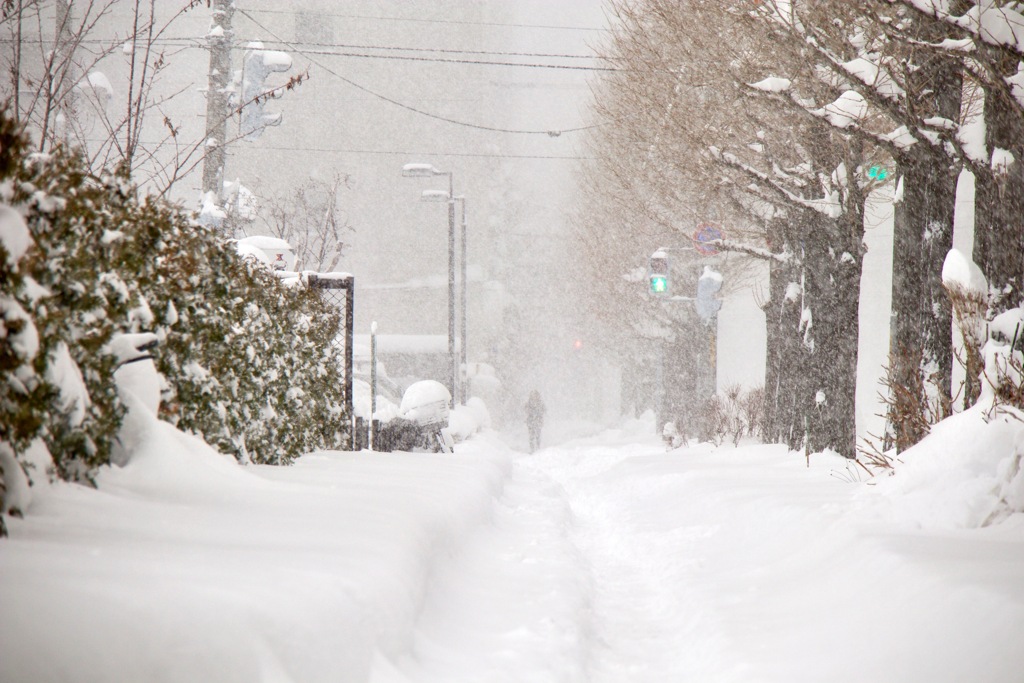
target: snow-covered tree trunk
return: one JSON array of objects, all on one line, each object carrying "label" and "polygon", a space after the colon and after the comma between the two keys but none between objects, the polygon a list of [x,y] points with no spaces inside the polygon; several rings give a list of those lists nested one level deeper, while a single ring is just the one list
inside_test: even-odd
[{"label": "snow-covered tree trunk", "polygon": [[807,422],[807,453],[831,449],[848,458],[854,457],[856,452],[856,424],[855,417],[856,371],[858,352],[858,320],[860,281],[862,260],[861,229],[858,224],[858,212],[852,212],[837,219],[821,218],[817,227],[807,233],[805,245],[804,295],[805,305],[802,322],[805,346],[810,350],[806,370],[811,384],[801,397],[801,407]]},{"label": "snow-covered tree trunk", "polygon": [[[924,397],[934,405],[932,420],[942,419],[951,413],[953,352],[951,330],[953,313],[941,279],[943,261],[952,247],[956,191],[961,165],[940,146],[919,144],[913,147],[905,166],[902,208],[911,226],[912,236],[917,236],[923,288],[914,323],[921,340],[922,355],[920,369],[926,392],[933,395]],[[963,82],[961,59],[922,55],[919,68],[907,70],[908,110],[920,118],[936,117],[944,121],[958,121],[961,115]],[[942,28],[930,23],[924,29],[923,40],[939,42],[944,35]],[[905,270],[914,262],[901,260],[908,252],[894,253],[894,286],[897,270]],[[912,349],[913,343],[904,329],[902,340]],[[901,312],[893,305],[894,315],[898,319]]]},{"label": "snow-covered tree trunk", "polygon": [[790,227],[785,220],[773,219],[768,226],[769,243],[792,255],[789,260],[771,262],[769,272],[770,299],[766,306],[766,351],[765,418],[765,441],[784,443],[795,449],[801,446],[804,434],[803,421],[797,403],[798,397],[807,392],[803,386],[807,374],[802,371],[805,354],[799,332],[802,308],[801,260],[799,246],[789,239]]},{"label": "snow-covered tree trunk", "polygon": [[895,206],[893,258],[892,315],[890,346],[890,377],[893,384],[901,389],[893,395],[888,417],[897,450],[901,451],[915,444],[926,435],[920,420],[902,419],[909,413],[922,414],[930,400],[938,399],[943,417],[948,411],[952,377],[951,308],[941,282],[942,261],[952,245],[952,229],[957,171],[946,157],[929,155],[910,156],[901,177],[901,194]]},{"label": "snow-covered tree trunk", "polygon": [[[1012,96],[1003,82],[986,89],[984,112],[986,135],[986,147],[991,163],[976,176],[975,227],[974,258],[987,278],[991,289],[996,295],[993,305],[997,314],[1021,303],[1024,280],[1024,108]],[[1012,64],[1001,65],[1005,73],[1011,66],[1016,74],[1017,60],[1009,60]]]}]

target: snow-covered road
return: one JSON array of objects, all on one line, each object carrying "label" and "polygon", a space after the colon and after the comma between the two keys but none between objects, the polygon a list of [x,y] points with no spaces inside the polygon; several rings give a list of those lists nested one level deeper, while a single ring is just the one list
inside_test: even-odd
[{"label": "snow-covered road", "polygon": [[819,456],[811,464],[775,445],[717,450],[708,445],[667,454],[656,440],[632,433],[609,432],[516,458],[495,514],[440,571],[417,627],[416,644],[400,667],[414,681],[810,681],[907,681],[1017,680],[1024,657],[1015,643],[1024,625],[1024,561],[1024,519],[1012,518],[996,528],[972,530],[928,529],[893,522],[886,500],[864,485],[842,459]]},{"label": "snow-covered road", "polygon": [[569,449],[550,450],[536,455],[527,465],[538,467],[560,482],[570,502],[576,522],[572,538],[592,576],[593,598],[592,627],[595,637],[589,661],[590,681],[700,680],[722,672],[717,668],[726,660],[714,612],[707,610],[689,578],[702,561],[694,551],[694,542],[715,531],[700,520],[689,523],[681,522],[673,512],[679,505],[672,492],[680,477],[632,478],[625,463],[629,457],[651,457],[651,446],[593,444]]},{"label": "snow-covered road", "polygon": [[[61,484],[41,493],[25,520],[10,519],[11,538],[0,541],[0,682],[127,681],[454,683],[589,683],[704,682],[1017,681],[1024,670],[1024,514],[982,528],[967,523],[991,497],[993,476],[972,459],[968,475],[939,449],[928,452],[929,468],[869,484],[855,480],[841,458],[817,455],[810,463],[778,446],[702,447],[666,452],[649,424],[639,422],[589,438],[569,440],[529,455],[511,450],[490,433],[460,445],[455,454],[311,453],[290,468],[241,467],[158,422],[129,466],[102,472],[97,490]],[[968,443],[993,451],[963,420],[933,442],[962,451]]]},{"label": "snow-covered road", "polygon": [[787,681],[906,681],[1017,680],[1024,656],[1014,644],[1024,628],[1024,520],[1012,518],[999,527],[975,531],[927,530],[893,523],[884,499],[865,487],[842,459],[819,456],[811,464],[775,445],[718,449],[708,446],[666,453],[657,441],[631,432],[608,433],[516,458],[495,515],[443,569],[417,627],[417,644],[401,664],[409,679],[419,681]]}]

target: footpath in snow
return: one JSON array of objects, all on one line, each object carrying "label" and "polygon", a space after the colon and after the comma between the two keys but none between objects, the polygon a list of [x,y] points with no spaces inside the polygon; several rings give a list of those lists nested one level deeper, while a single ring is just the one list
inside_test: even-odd
[{"label": "footpath in snow", "polygon": [[[455,454],[316,453],[290,467],[238,467],[201,443],[157,422],[130,465],[101,473],[98,491],[61,483],[40,494],[26,519],[9,521],[11,537],[0,542],[0,681],[266,681],[427,682],[898,681],[1014,681],[1024,668],[1024,514],[995,514],[1008,495],[1004,460],[958,459],[957,453],[987,447],[967,415],[932,438],[925,464],[906,463],[906,474],[865,483],[839,457],[813,456],[810,463],[778,446],[698,447],[667,452],[646,422],[548,447],[532,455],[515,452],[490,433],[459,445]],[[1019,426],[1007,422],[1001,431],[985,428],[995,444],[1012,443]]]}]

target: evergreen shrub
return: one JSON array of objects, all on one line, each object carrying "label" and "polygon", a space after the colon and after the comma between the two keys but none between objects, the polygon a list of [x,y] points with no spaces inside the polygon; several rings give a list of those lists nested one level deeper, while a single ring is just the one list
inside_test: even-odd
[{"label": "evergreen shrub", "polygon": [[[343,356],[332,344],[340,324],[338,312],[305,287],[285,287],[266,269],[241,259],[232,245],[190,218],[180,206],[141,195],[119,169],[95,177],[79,155],[59,149],[48,155],[32,154],[9,118],[0,111],[0,203],[16,210],[28,228],[34,244],[18,263],[0,251],[0,369],[5,379],[0,388],[0,443],[20,456],[34,439],[43,439],[50,451],[57,477],[90,482],[97,468],[108,463],[124,412],[113,378],[117,360],[108,350],[114,334],[152,330],[162,340],[154,355],[166,382],[160,416],[243,462],[287,464],[303,452],[340,446],[348,437],[342,393]],[[37,330],[38,351],[28,355],[16,341],[27,324]]]}]

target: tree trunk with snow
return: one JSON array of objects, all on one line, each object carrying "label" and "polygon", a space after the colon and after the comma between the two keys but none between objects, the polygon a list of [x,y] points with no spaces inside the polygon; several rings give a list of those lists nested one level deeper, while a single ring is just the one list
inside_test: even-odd
[{"label": "tree trunk with snow", "polygon": [[[953,223],[957,183],[960,167],[943,146],[921,140],[895,156],[901,175],[894,211],[894,230],[889,379],[894,390],[887,416],[891,437],[898,453],[914,445],[927,434],[927,424],[950,414],[952,364],[951,307],[941,280],[942,262],[952,245]],[[910,43],[901,54],[902,80],[906,93],[902,106],[909,123],[933,119],[952,122],[961,120],[962,58]],[[948,26],[923,15],[915,15],[914,29],[909,32],[921,45],[938,44],[948,35]]]},{"label": "tree trunk with snow", "polygon": [[890,376],[894,385],[901,388],[892,398],[888,418],[894,433],[895,446],[899,452],[915,444],[926,435],[919,420],[905,420],[900,416],[927,411],[928,400],[938,401],[939,418],[948,415],[951,392],[952,360],[951,331],[952,316],[950,304],[941,283],[942,262],[952,245],[952,224],[958,171],[945,156],[923,155],[909,158],[902,175],[902,196],[895,206],[893,258],[892,315],[890,346]]},{"label": "tree trunk with snow", "polygon": [[[1008,90],[1004,82],[986,88],[984,111],[987,149],[992,163],[977,174],[976,181],[974,261],[980,266],[996,296],[993,305],[997,313],[1020,304],[1022,298],[1021,289],[1024,282],[1024,111]],[[1016,67],[1017,60],[1006,60],[1014,63],[1000,65],[1002,73]]]},{"label": "tree trunk with snow", "polygon": [[808,232],[805,247],[806,262],[804,286],[805,303],[804,340],[809,351],[807,373],[811,382],[800,402],[807,424],[807,453],[831,449],[848,458],[854,457],[856,452],[856,430],[855,407],[858,336],[859,288],[862,260],[861,230],[857,226],[858,212],[851,212],[838,219],[819,218],[819,225]]},{"label": "tree trunk with snow", "polygon": [[802,293],[801,272],[802,257],[798,241],[792,240],[792,227],[782,220],[775,219],[768,226],[769,244],[782,246],[782,252],[792,254],[788,261],[773,261],[770,266],[769,277],[770,299],[765,308],[766,330],[765,441],[783,443],[794,449],[800,448],[804,437],[802,412],[798,407],[798,398],[806,393],[805,350],[801,341],[800,330]]}]

